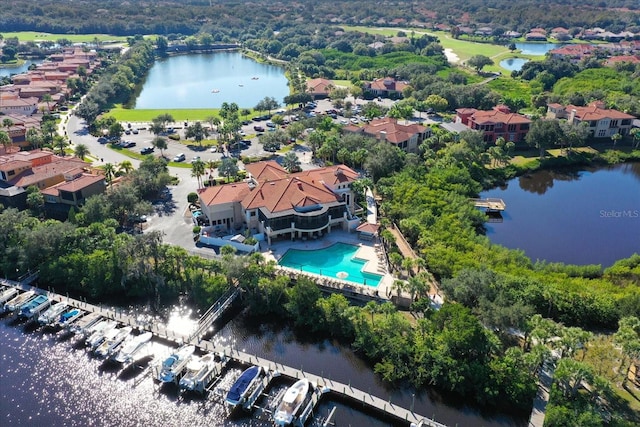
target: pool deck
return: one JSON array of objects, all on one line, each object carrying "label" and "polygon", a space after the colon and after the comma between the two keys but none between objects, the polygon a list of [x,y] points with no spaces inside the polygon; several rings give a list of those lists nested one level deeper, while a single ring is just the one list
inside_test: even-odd
[{"label": "pool deck", "polygon": [[307,250],[323,249],[337,243],[351,244],[359,247],[354,256],[355,258],[366,261],[362,271],[382,276],[378,286],[359,285],[353,282],[327,276],[301,271],[287,267],[279,266],[280,271],[286,274],[294,274],[308,277],[321,285],[338,290],[349,291],[373,298],[384,299],[390,299],[395,278],[389,273],[382,247],[374,241],[365,241],[358,238],[358,233],[339,230],[334,230],[317,240],[278,241],[267,247],[265,242],[260,243],[266,260],[273,260],[277,263],[284,255],[288,249]]}]

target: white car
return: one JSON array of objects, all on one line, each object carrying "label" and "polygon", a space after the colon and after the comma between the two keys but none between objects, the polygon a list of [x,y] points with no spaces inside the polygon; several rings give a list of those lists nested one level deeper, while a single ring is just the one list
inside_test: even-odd
[{"label": "white car", "polygon": [[218,150],[217,146],[212,146],[209,151],[212,153],[216,153]]},{"label": "white car", "polygon": [[191,162],[194,163],[201,160],[200,156],[194,156]]}]

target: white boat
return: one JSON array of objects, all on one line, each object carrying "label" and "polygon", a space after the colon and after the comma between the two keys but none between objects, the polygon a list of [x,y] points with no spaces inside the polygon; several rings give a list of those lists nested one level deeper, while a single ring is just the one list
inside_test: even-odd
[{"label": "white boat", "polygon": [[49,308],[51,301],[48,296],[42,294],[32,299],[31,299],[20,307],[19,316],[20,318],[27,319],[30,321],[36,319],[39,314],[43,311]]},{"label": "white boat", "polygon": [[87,330],[88,337],[85,342],[87,346],[93,349],[99,345],[105,338],[105,334],[112,330],[116,328],[117,324],[115,321],[109,320],[103,320],[93,326]]},{"label": "white boat", "polygon": [[160,367],[160,371],[158,374],[158,380],[164,383],[175,382],[176,378],[185,367],[195,350],[195,346],[191,345],[184,345],[178,349],[163,361]]},{"label": "white boat", "polygon": [[115,333],[109,335],[114,335],[106,338],[105,336],[105,340],[94,350],[94,354],[99,357],[105,358],[109,356],[114,353],[117,349],[130,334],[133,328],[130,326],[118,329],[114,329]]},{"label": "white boat", "polygon": [[38,323],[41,325],[48,325],[58,320],[60,314],[67,309],[68,305],[66,302],[58,302],[50,307],[38,317]]},{"label": "white boat", "polygon": [[4,306],[4,303],[14,297],[18,292],[19,291],[15,288],[9,287],[1,292],[0,295],[0,305]]},{"label": "white boat", "polygon": [[252,387],[260,376],[262,368],[258,366],[253,366],[244,370],[240,376],[236,380],[229,390],[225,399],[226,403],[234,407],[244,402]]},{"label": "white boat", "polygon": [[147,344],[151,339],[153,335],[151,332],[146,332],[139,335],[131,337],[125,341],[122,345],[119,350],[112,358],[115,362],[122,363],[129,363],[135,361],[137,355]]},{"label": "white boat", "polygon": [[309,390],[309,382],[307,379],[303,378],[292,385],[285,393],[280,404],[274,413],[274,421],[276,425],[283,426],[290,425],[297,414],[305,399]]},{"label": "white boat", "polygon": [[85,312],[77,308],[73,308],[65,313],[62,313],[59,318],[57,324],[59,328],[66,328],[70,327],[72,323],[81,318],[85,313]]},{"label": "white boat", "polygon": [[204,392],[208,382],[211,378],[216,365],[215,354],[210,353],[200,357],[192,356],[186,367],[186,371],[183,377],[180,379],[179,386],[182,390]]},{"label": "white boat", "polygon": [[221,91],[218,89],[214,89],[210,92],[214,93],[218,93]]},{"label": "white boat", "polygon": [[76,322],[67,325],[71,333],[78,334],[88,335],[88,330],[100,322],[101,318],[101,314],[97,312],[92,312],[82,317]]},{"label": "white boat", "polygon": [[28,301],[34,297],[35,293],[34,291],[28,291],[16,296],[4,304],[4,311],[11,312],[15,311]]}]

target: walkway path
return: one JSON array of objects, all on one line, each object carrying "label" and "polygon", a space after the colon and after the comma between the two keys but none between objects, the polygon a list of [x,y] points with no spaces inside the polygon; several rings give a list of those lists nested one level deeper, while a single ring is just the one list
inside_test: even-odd
[{"label": "walkway path", "polygon": [[549,398],[549,394],[552,383],[555,366],[550,362],[545,362],[539,373],[538,391],[534,402],[528,426],[531,427],[543,427],[544,423],[546,408]]}]

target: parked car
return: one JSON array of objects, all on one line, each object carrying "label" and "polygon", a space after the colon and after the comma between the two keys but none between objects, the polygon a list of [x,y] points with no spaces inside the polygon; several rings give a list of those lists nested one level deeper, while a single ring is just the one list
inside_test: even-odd
[{"label": "parked car", "polygon": [[183,153],[179,153],[181,154],[176,155],[173,160],[175,162],[181,162],[186,160],[186,155]]},{"label": "parked car", "polygon": [[130,129],[127,129],[123,132],[127,135],[130,135],[131,134],[131,130]]},{"label": "parked car", "polygon": [[136,142],[132,141],[123,141],[125,142],[121,145],[125,148],[129,148],[134,147],[136,146]]},{"label": "parked car", "polygon": [[101,144],[106,144],[108,141],[109,140],[105,137],[100,137],[96,140]]},{"label": "parked car", "polygon": [[191,162],[194,163],[201,160],[200,156],[195,156],[193,157]]},{"label": "parked car", "polygon": [[275,123],[271,121],[267,121],[266,124],[267,127],[271,128],[275,128],[276,126],[276,124]]},{"label": "parked car", "polygon": [[136,128],[134,128],[130,131],[134,134],[139,134],[139,130]]},{"label": "parked car", "polygon": [[263,132],[266,130],[261,126],[255,126],[253,127],[254,131],[259,132]]},{"label": "parked car", "polygon": [[141,150],[141,154],[145,155],[153,153],[155,149],[151,146],[147,147],[146,147]]},{"label": "parked car", "polygon": [[211,147],[210,150],[211,153],[216,153],[218,151],[218,147],[214,145],[214,146]]}]

